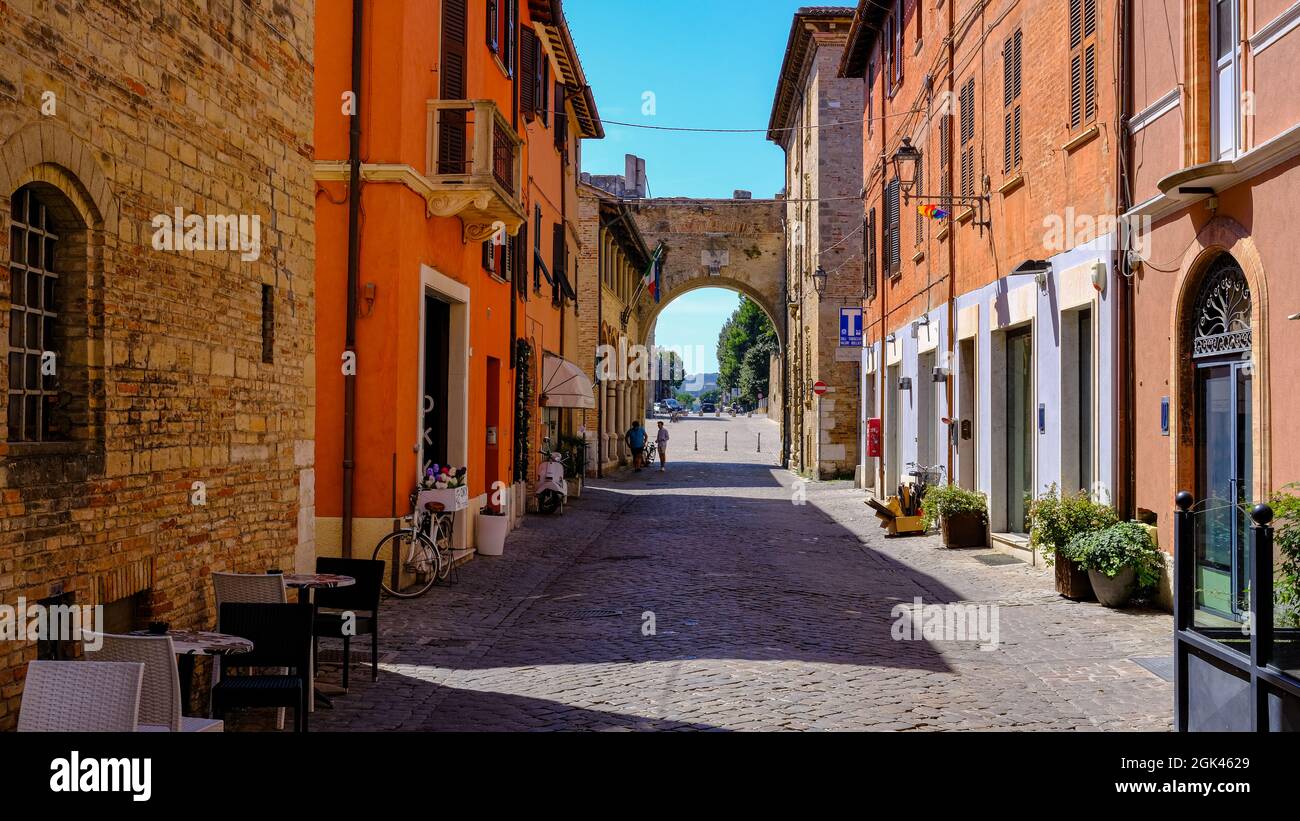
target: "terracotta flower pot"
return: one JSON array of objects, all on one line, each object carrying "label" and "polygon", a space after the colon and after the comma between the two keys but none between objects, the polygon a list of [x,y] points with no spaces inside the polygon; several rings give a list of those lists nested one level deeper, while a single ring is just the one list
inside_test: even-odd
[{"label": "terracotta flower pot", "polygon": [[978,514],[969,513],[945,517],[941,518],[941,529],[944,546],[948,548],[970,548],[986,546],[986,525],[983,517]]},{"label": "terracotta flower pot", "polygon": [[1108,577],[1104,574],[1096,570],[1088,570],[1088,576],[1098,600],[1104,607],[1119,608],[1127,604],[1133,592],[1136,581],[1136,569],[1132,567],[1126,567],[1113,577]]},{"label": "terracotta flower pot", "polygon": [[1076,562],[1064,556],[1057,549],[1054,560],[1055,584],[1056,591],[1063,597],[1077,601],[1087,601],[1095,598],[1093,589],[1088,572],[1079,567]]}]

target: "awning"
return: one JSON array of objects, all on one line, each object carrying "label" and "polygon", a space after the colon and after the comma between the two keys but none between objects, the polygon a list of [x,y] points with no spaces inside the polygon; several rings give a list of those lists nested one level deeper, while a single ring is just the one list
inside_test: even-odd
[{"label": "awning", "polygon": [[540,396],[540,405],[544,407],[575,408],[585,408],[590,409],[596,407],[592,382],[577,364],[558,356],[546,353],[543,363],[542,386]]}]

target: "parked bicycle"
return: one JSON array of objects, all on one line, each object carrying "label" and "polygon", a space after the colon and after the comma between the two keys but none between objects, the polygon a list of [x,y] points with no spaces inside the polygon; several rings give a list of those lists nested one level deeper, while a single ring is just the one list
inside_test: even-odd
[{"label": "parked bicycle", "polygon": [[[452,540],[454,513],[446,512],[444,506],[436,502],[427,502],[422,509],[417,509],[418,491],[411,493],[410,502],[413,512],[401,518],[399,528],[386,536],[376,545],[372,559],[389,562],[388,573],[381,583],[382,590],[389,595],[400,598],[413,598],[422,595],[436,582],[447,580],[452,568]],[[412,579],[405,586],[401,581],[406,577]]]},{"label": "parked bicycle", "polygon": [[928,466],[915,462],[909,462],[905,465],[911,472],[914,478],[910,485],[909,492],[903,493],[901,484],[899,498],[908,500],[907,507],[912,508],[911,512],[904,510],[905,515],[918,515],[920,510],[926,491],[942,482],[945,470],[944,466],[940,464]]}]

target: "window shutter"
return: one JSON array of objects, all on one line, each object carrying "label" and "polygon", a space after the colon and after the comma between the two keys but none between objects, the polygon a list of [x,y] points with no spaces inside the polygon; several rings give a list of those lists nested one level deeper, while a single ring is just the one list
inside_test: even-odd
[{"label": "window shutter", "polygon": [[866,215],[863,233],[864,283],[864,292],[869,300],[874,299],[876,288],[876,270],[877,266],[876,251],[877,240],[876,235],[876,208],[871,208]]},{"label": "window shutter", "polygon": [[565,102],[565,87],[562,83],[556,82],[554,91],[555,111],[555,130],[554,141],[556,148],[563,152],[567,145],[568,128],[567,123],[567,112]]},{"label": "window shutter", "polygon": [[1020,165],[1021,159],[1020,145],[1021,125],[1021,52],[1022,32],[1018,29],[1005,41],[1003,50],[1004,68],[1004,141],[1003,174],[1009,173]]},{"label": "window shutter", "polygon": [[960,188],[961,196],[974,196],[975,182],[974,175],[975,167],[974,144],[974,78],[972,77],[963,85],[960,95]]},{"label": "window shutter", "polygon": [[541,284],[541,274],[540,253],[542,237],[542,213],[539,205],[535,206],[534,219],[533,262],[533,287],[536,292],[540,292]]},{"label": "window shutter", "polygon": [[502,44],[502,53],[503,61],[507,68],[508,75],[513,79],[516,75],[515,61],[516,57],[517,7],[517,0],[505,0],[506,6],[506,16],[503,29],[505,38]]},{"label": "window shutter", "polygon": [[564,277],[567,264],[566,257],[565,231],[563,223],[556,223],[553,227],[553,247],[552,258],[553,288],[552,299],[553,303],[559,305],[562,301],[562,278]]},{"label": "window shutter", "polygon": [[549,125],[550,121],[551,102],[549,98],[550,80],[549,62],[545,50],[539,45],[537,52],[537,57],[539,65],[537,75],[539,115],[543,123]]},{"label": "window shutter", "polygon": [[493,52],[498,52],[499,48],[498,37],[500,28],[499,9],[499,0],[486,0],[486,43]]},{"label": "window shutter", "polygon": [[1071,55],[1070,60],[1070,127],[1075,130],[1096,117],[1096,0],[1070,0],[1070,12],[1069,29]]},{"label": "window shutter", "polygon": [[[466,96],[467,38],[467,0],[444,0],[442,19],[442,53],[440,74],[441,98],[445,100],[461,100]],[[441,110],[439,114],[438,153],[438,174],[462,174],[466,172],[466,116],[464,110]]]},{"label": "window shutter", "polygon": [[951,129],[952,117],[949,113],[940,116],[939,125],[940,157],[940,194],[948,197],[951,193],[950,177],[951,161]]},{"label": "window shutter", "polygon": [[534,31],[527,26],[521,28],[520,49],[520,105],[522,113],[530,119],[536,115],[536,57],[538,49],[537,39]]},{"label": "window shutter", "polygon": [[516,252],[514,256],[514,267],[513,272],[515,288],[518,293],[523,299],[527,300],[528,244],[529,225],[525,219],[514,239],[516,244]]},{"label": "window shutter", "polygon": [[487,271],[495,273],[495,249],[492,240],[490,239],[481,243],[481,265]]},{"label": "window shutter", "polygon": [[896,87],[901,87],[903,76],[903,40],[904,25],[903,6],[903,0],[895,0],[895,9],[896,23],[894,28],[895,40],[895,56]]},{"label": "window shutter", "polygon": [[901,272],[900,226],[899,196],[900,192],[899,182],[896,177],[889,184],[886,194],[886,244],[887,242],[885,265],[887,271],[891,276]]},{"label": "window shutter", "polygon": [[[918,157],[916,165],[916,170],[915,187],[917,195],[925,195],[924,174],[924,157]],[[920,245],[923,240],[925,230],[925,218],[918,207],[916,212],[915,219],[916,230],[915,237],[915,244]]]}]

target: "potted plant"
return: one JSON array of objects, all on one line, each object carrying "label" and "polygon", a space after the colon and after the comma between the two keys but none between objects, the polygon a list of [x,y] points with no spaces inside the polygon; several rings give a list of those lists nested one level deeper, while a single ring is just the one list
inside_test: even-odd
[{"label": "potted plant", "polygon": [[485,506],[480,511],[477,522],[476,552],[482,555],[493,556],[501,556],[504,551],[504,543],[509,530],[509,518],[501,511],[489,506]]},{"label": "potted plant", "polygon": [[967,490],[955,484],[943,484],[927,488],[922,501],[922,519],[924,527],[929,530],[937,521],[940,525],[944,544],[947,548],[982,547],[986,545],[987,511],[987,496],[982,492]]},{"label": "potted plant", "polygon": [[1284,669],[1295,669],[1300,662],[1300,494],[1300,483],[1291,483],[1278,490],[1269,501],[1274,513],[1274,542],[1277,559],[1274,583],[1275,614],[1274,619],[1273,650],[1274,662]]},{"label": "potted plant", "polygon": [[1062,552],[1088,572],[1089,580],[1099,602],[1106,607],[1118,608],[1126,604],[1136,588],[1149,588],[1157,583],[1163,562],[1159,552],[1152,542],[1146,527],[1138,522],[1120,522],[1104,529],[1087,531],[1074,536]]},{"label": "potted plant", "polygon": [[1054,483],[1029,505],[1030,546],[1039,551],[1048,565],[1054,567],[1056,591],[1071,600],[1089,600],[1094,594],[1087,571],[1062,552],[1073,538],[1083,533],[1104,529],[1118,523],[1118,516],[1109,505],[1093,501],[1087,492],[1081,490],[1074,494],[1061,494]]}]

